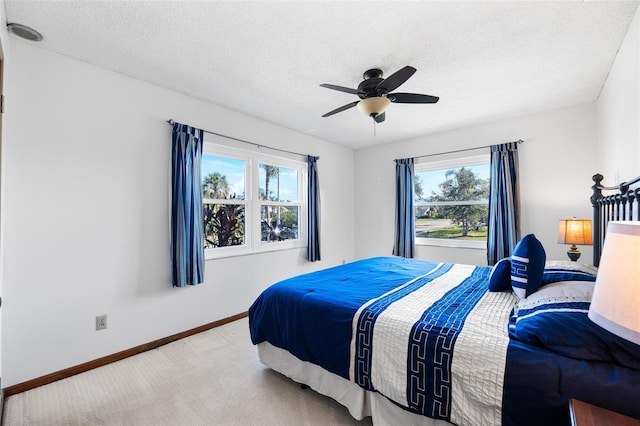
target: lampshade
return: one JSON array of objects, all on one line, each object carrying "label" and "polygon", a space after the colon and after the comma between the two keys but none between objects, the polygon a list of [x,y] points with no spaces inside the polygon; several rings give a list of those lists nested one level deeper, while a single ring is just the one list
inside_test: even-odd
[{"label": "lampshade", "polygon": [[571,244],[570,248],[567,252],[568,257],[573,261],[577,261],[581,254],[575,244],[586,245],[593,245],[592,234],[592,225],[591,220],[585,219],[574,219],[559,220],[558,239],[558,243],[565,244]]},{"label": "lampshade", "polygon": [[360,101],[357,106],[360,111],[368,116],[373,116],[383,113],[390,103],[389,99],[385,97],[370,97]]},{"label": "lampshade", "polygon": [[593,245],[592,232],[592,221],[587,219],[580,219],[572,218],[574,219],[559,220],[558,243],[562,244]]},{"label": "lampshade", "polygon": [[619,222],[613,221],[608,224],[607,232],[599,267],[593,296],[588,316],[592,321],[609,331],[634,343],[640,344],[640,222],[636,221],[626,222]]}]

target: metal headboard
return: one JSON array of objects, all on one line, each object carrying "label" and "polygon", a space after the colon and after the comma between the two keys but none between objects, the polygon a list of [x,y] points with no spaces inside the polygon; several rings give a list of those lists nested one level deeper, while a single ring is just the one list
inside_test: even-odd
[{"label": "metal headboard", "polygon": [[[594,184],[592,187],[593,193],[591,197],[591,201],[593,208],[593,261],[595,266],[599,266],[599,263],[602,252],[608,222],[613,220],[618,221],[636,221],[640,220],[640,184],[635,188],[632,187],[640,182],[640,176],[626,182],[621,183],[617,186],[607,187],[601,185],[603,178],[601,174],[597,174],[592,177]],[[602,193],[606,190],[606,194]]]}]

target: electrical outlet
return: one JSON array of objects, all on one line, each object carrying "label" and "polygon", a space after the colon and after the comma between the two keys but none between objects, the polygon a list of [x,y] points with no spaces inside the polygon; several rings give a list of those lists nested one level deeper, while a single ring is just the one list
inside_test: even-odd
[{"label": "electrical outlet", "polygon": [[96,330],[102,330],[107,328],[107,314],[103,315],[96,316]]}]

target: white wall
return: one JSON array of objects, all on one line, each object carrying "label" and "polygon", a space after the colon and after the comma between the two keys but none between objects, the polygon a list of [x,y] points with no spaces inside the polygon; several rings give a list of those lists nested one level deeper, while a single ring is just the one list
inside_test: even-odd
[{"label": "white wall", "polygon": [[[3,386],[9,386],[246,311],[259,292],[276,280],[354,259],[353,151],[222,108],[43,50],[11,37],[2,40],[11,44],[11,54],[6,56],[6,98],[3,195],[4,199],[3,344]],[[322,213],[322,262],[307,263],[302,249],[206,261],[204,285],[179,289],[171,288],[169,262],[169,200],[171,127],[165,121],[169,119],[282,149],[319,155]],[[108,330],[95,332],[94,319],[99,314],[108,314]]]},{"label": "white wall", "polygon": [[[3,258],[2,253],[4,252],[3,243],[3,232],[4,200],[4,196],[2,188],[2,184],[4,181],[4,156],[2,146],[0,143],[0,297],[4,297],[3,286],[3,281],[2,277],[3,273]],[[0,25],[0,44],[2,48],[3,55],[7,55],[9,51],[9,47],[6,41],[8,37],[8,33],[5,25]],[[0,379],[2,375],[2,320],[4,309],[0,309]],[[0,0],[0,22],[6,22],[6,13],[4,4],[4,0]],[[3,122],[1,139],[5,141],[5,129],[6,127]],[[5,387],[6,379],[5,381],[0,381],[0,389]],[[6,77],[2,80],[6,81]]]},{"label": "white wall", "polygon": [[[589,201],[592,182],[591,177],[597,170],[594,156],[596,140],[595,103],[590,103],[573,107],[479,125],[359,150],[355,152],[356,206],[356,256],[360,258],[391,254],[394,230],[394,159],[412,157],[489,145],[522,139],[526,142],[519,147],[522,234],[535,233],[543,244],[549,259],[565,259],[568,247],[557,244],[557,220],[575,216],[591,219],[592,213]],[[416,257],[429,260],[486,265],[486,250],[418,246]],[[590,262],[592,257],[591,247],[581,247],[584,261]]]},{"label": "white wall", "polygon": [[603,183],[608,186],[616,185],[622,181],[628,180],[640,175],[640,9],[638,9],[612,67],[597,104],[597,123],[598,127],[597,162],[598,170],[604,177]]}]

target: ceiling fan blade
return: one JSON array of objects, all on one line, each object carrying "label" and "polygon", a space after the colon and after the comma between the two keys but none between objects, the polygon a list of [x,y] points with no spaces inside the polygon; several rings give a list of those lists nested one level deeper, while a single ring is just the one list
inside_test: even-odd
[{"label": "ceiling fan blade", "polygon": [[327,117],[346,110],[351,108],[357,105],[360,101],[354,101],[354,102],[344,105],[329,112],[321,116],[323,117]]},{"label": "ceiling fan blade", "polygon": [[357,95],[359,93],[358,90],[336,85],[328,84],[320,84],[321,87],[328,88],[330,89]]},{"label": "ceiling fan blade", "polygon": [[398,103],[437,103],[440,97],[427,95],[411,93],[392,93],[387,95],[391,102]]},{"label": "ceiling fan blade", "polygon": [[385,116],[386,112],[382,112],[381,114],[378,114],[374,116],[374,119],[376,123],[380,123],[384,121],[385,121]]},{"label": "ceiling fan blade", "polygon": [[405,67],[397,71],[382,81],[377,85],[376,90],[390,92],[394,90],[401,85],[413,75],[416,71],[416,69],[410,66],[405,66]]}]

